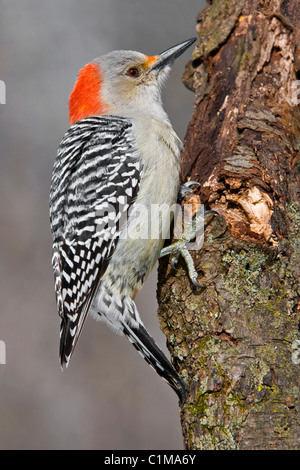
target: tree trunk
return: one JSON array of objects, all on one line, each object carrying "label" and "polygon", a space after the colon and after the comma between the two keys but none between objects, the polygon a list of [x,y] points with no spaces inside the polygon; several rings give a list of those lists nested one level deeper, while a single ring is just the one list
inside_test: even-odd
[{"label": "tree trunk", "polygon": [[182,181],[197,180],[202,184],[195,197],[207,208],[216,210],[221,216],[214,218],[205,231],[205,242],[200,252],[191,252],[203,290],[192,287],[184,263],[180,261],[178,270],[173,273],[167,260],[162,259],[159,266],[158,300],[160,324],[167,337],[168,346],[175,366],[190,388],[189,400],[182,406],[181,416],[185,449],[300,449],[300,417],[299,394],[300,350],[299,318],[300,314],[299,288],[300,266],[299,242],[300,202],[300,80],[300,8],[297,0],[214,0],[199,14],[197,28],[199,40],[184,76],[184,83],[195,92],[194,114],[187,130],[182,157]]}]

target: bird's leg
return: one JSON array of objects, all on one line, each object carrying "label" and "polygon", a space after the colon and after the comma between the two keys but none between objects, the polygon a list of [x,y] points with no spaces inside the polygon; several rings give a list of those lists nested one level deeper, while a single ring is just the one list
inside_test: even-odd
[{"label": "bird's leg", "polygon": [[[166,247],[161,250],[159,258],[167,255],[171,255],[171,267],[174,268],[178,261],[180,255],[184,258],[190,279],[194,286],[201,288],[204,288],[197,281],[198,276],[194,264],[193,260],[188,250],[187,246],[196,236],[200,229],[203,229],[206,216],[212,214],[217,215],[218,213],[212,210],[202,211],[200,210],[192,215],[192,216],[184,225],[184,230],[180,239],[169,246]],[[201,184],[193,181],[190,181],[181,186],[178,195],[178,201],[191,195],[193,191],[190,186]]]}]

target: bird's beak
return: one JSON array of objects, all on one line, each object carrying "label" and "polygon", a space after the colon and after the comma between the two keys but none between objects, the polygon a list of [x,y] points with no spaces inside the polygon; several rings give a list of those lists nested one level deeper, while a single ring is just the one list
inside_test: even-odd
[{"label": "bird's beak", "polygon": [[158,72],[163,69],[168,65],[171,66],[175,60],[177,58],[182,54],[184,53],[186,49],[192,45],[196,40],[196,38],[192,38],[190,39],[185,41],[168,49],[160,54],[159,55],[157,61],[149,68],[148,72],[156,71]]}]

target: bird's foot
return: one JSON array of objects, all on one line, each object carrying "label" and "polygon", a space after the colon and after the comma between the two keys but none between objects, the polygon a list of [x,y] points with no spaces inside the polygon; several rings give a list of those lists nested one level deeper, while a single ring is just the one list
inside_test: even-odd
[{"label": "bird's foot", "polygon": [[184,258],[188,271],[189,277],[194,286],[200,288],[204,288],[198,283],[197,278],[198,276],[194,264],[193,260],[188,250],[187,245],[196,237],[197,233],[201,227],[203,228],[205,220],[205,217],[211,214],[214,215],[218,215],[217,211],[208,210],[201,214],[195,213],[186,225],[184,231],[183,236],[177,241],[161,250],[159,258],[167,255],[171,255],[171,267],[174,269],[179,259],[180,255]]},{"label": "bird's foot", "polygon": [[[217,211],[211,210],[204,211],[202,206],[202,210],[195,212],[191,218],[184,224],[184,230],[183,234],[179,240],[161,250],[159,258],[167,255],[171,255],[171,268],[174,269],[179,259],[180,255],[184,258],[187,267],[190,280],[195,287],[202,288],[204,287],[198,283],[197,279],[198,275],[192,258],[187,247],[190,242],[197,236],[197,232],[204,227],[205,219],[208,215],[218,215]],[[200,183],[195,181],[188,181],[180,187],[178,194],[178,202],[192,195],[193,191],[192,187],[196,185],[200,185]]]}]

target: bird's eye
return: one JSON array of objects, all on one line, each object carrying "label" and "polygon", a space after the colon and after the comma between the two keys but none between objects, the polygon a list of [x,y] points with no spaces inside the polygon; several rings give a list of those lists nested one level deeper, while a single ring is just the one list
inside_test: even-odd
[{"label": "bird's eye", "polygon": [[132,67],[127,70],[127,75],[131,77],[135,78],[139,77],[141,72],[140,71],[137,67]]}]

